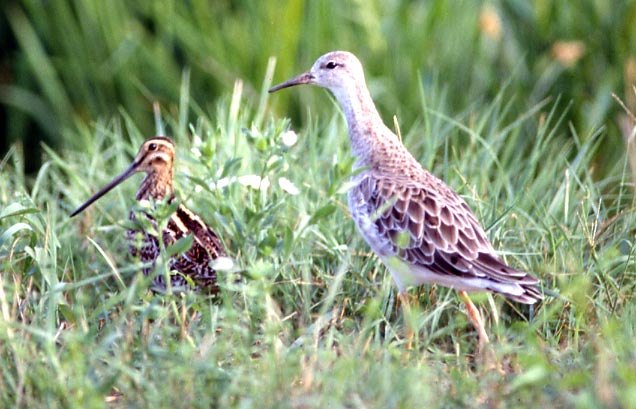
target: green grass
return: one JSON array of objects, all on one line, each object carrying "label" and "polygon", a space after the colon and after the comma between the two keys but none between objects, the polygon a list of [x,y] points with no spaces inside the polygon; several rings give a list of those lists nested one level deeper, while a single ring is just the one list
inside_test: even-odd
[{"label": "green grass", "polygon": [[[24,0],[2,8],[18,46],[11,67],[15,81],[0,87],[0,102],[6,105],[8,151],[0,159],[0,407],[45,407],[153,406],[162,407],[464,407],[468,406],[583,407],[629,407],[636,398],[636,270],[634,178],[622,131],[610,91],[616,92],[634,110],[632,95],[620,91],[627,83],[634,3],[585,1],[574,5],[544,1],[493,3],[505,33],[499,39],[486,36],[477,21],[485,6],[478,2],[336,2],[217,2],[213,10],[204,2],[97,2]],[[397,114],[405,144],[423,165],[442,178],[467,200],[507,263],[540,277],[547,299],[531,309],[485,294],[472,296],[485,315],[493,349],[491,363],[477,356],[477,338],[455,292],[428,285],[409,290],[416,304],[407,319],[417,332],[412,350],[406,348],[404,319],[392,279],[358,234],[347,212],[345,194],[353,163],[340,110],[323,89],[298,88],[268,96],[268,86],[308,68],[318,55],[333,48],[350,49],[364,62],[371,91],[388,125]],[[177,144],[176,190],[180,200],[199,214],[220,234],[244,279],[240,285],[224,274],[220,303],[198,295],[153,296],[125,242],[125,224],[141,175],[128,180],[74,219],[67,215],[128,165],[144,138],[165,131]],[[557,40],[584,40],[587,52],[571,67],[562,66],[550,51]],[[39,158],[29,141],[34,124],[48,142],[34,174],[25,173],[25,164]],[[269,181],[261,190],[241,183],[248,174]],[[290,128],[299,134],[297,143],[286,147],[281,135]],[[152,103],[159,102],[161,122],[153,118]],[[288,193],[283,177],[292,182],[300,194]]]},{"label": "green grass", "polygon": [[[127,113],[78,131],[77,138],[95,141],[84,150],[47,150],[47,159],[29,188],[19,169],[24,156],[17,146],[1,162],[1,213],[0,354],[1,364],[0,399],[5,406],[101,406],[110,398],[122,406],[229,406],[280,407],[371,406],[388,407],[492,405],[557,406],[628,405],[634,397],[634,282],[634,202],[628,164],[616,163],[606,179],[594,180],[591,161],[604,138],[598,131],[580,138],[575,130],[570,144],[554,143],[562,114],[557,103],[543,103],[518,112],[505,103],[511,97],[508,89],[466,118],[450,119],[439,106],[425,104],[414,127],[402,130],[405,143],[435,173],[442,176],[467,199],[508,262],[540,277],[549,296],[532,311],[490,295],[474,295],[487,317],[498,372],[476,357],[476,337],[454,292],[440,287],[419,287],[409,292],[420,301],[409,318],[418,331],[413,350],[405,348],[403,317],[395,302],[395,288],[384,268],[356,233],[343,201],[352,164],[344,124],[333,103],[331,116],[315,117],[299,134],[298,142],[289,148],[282,143],[280,134],[289,128],[289,121],[259,114],[265,107],[250,108],[238,92],[221,100],[213,113],[184,114],[198,109],[183,82],[180,112],[164,114],[162,124],[178,145],[177,189],[180,198],[218,230],[244,277],[242,285],[224,279],[222,302],[216,305],[202,296],[153,296],[128,254],[123,227],[138,181],[128,181],[73,220],[67,214],[128,164],[144,137]],[[237,182],[215,189],[220,180],[253,174],[269,180],[267,189],[254,189]],[[288,194],[278,183],[285,176],[301,190],[299,195]],[[299,93],[325,92],[298,88]]]}]

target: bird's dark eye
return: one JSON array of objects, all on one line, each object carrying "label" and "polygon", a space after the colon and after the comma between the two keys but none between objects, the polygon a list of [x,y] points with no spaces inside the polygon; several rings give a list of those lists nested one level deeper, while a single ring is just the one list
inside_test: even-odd
[{"label": "bird's dark eye", "polygon": [[328,69],[333,69],[339,66],[339,64],[333,61],[330,61],[324,66]]},{"label": "bird's dark eye", "polygon": [[157,149],[157,144],[155,143],[151,143],[148,147],[149,150],[152,151],[153,151]]}]

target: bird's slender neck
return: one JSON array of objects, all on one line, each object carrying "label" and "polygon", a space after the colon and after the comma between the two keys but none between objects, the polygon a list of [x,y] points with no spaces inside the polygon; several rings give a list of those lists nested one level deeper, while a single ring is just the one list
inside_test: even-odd
[{"label": "bird's slender neck", "polygon": [[173,195],[173,169],[165,167],[167,168],[159,168],[148,172],[142,182],[136,196],[136,200],[146,200],[150,198],[157,199],[162,199]]},{"label": "bird's slender neck", "polygon": [[347,123],[351,146],[353,153],[358,159],[359,163],[364,166],[372,165],[376,157],[376,151],[379,146],[385,143],[392,143],[399,142],[396,136],[386,127],[381,118],[364,82],[361,84],[355,84],[351,83],[346,86],[330,89],[342,107]]}]

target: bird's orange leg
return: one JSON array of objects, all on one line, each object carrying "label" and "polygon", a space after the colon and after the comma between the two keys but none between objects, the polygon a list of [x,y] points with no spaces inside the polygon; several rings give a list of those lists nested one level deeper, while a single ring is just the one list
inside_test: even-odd
[{"label": "bird's orange leg", "polygon": [[411,310],[408,298],[406,292],[400,292],[399,295],[402,305],[403,318],[404,322],[405,330],[405,335],[407,342],[406,347],[409,351],[412,347],[412,341],[414,337],[414,332],[411,323]]},{"label": "bird's orange leg", "polygon": [[489,343],[489,338],[484,327],[483,319],[479,311],[469,297],[466,291],[459,291],[460,298],[464,301],[467,309],[467,314],[471,322],[477,331],[479,339],[479,351],[482,351],[484,346]]}]

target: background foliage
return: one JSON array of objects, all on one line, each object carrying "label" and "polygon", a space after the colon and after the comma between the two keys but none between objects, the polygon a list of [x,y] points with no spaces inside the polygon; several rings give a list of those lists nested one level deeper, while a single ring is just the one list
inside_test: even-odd
[{"label": "background foliage", "polygon": [[[101,118],[114,116],[122,109],[131,115],[145,134],[154,132],[150,105],[157,100],[174,111],[184,70],[189,70],[192,98],[205,109],[231,90],[234,80],[243,79],[246,99],[253,106],[257,105],[268,58],[277,57],[276,79],[283,79],[308,68],[317,56],[332,49],[347,49],[357,54],[364,62],[372,92],[387,120],[397,113],[404,128],[416,120],[423,97],[416,86],[418,78],[423,82],[425,100],[437,89],[442,93],[448,114],[467,112],[494,97],[508,80],[513,82],[516,105],[522,107],[560,96],[565,106],[571,104],[562,125],[584,130],[606,127],[608,143],[600,153],[599,163],[616,160],[622,150],[622,125],[617,117],[621,110],[611,97],[612,91],[622,97],[633,111],[636,101],[630,88],[636,77],[636,33],[633,22],[636,17],[636,3],[629,1],[608,2],[587,0],[578,3],[543,1],[452,2],[366,1],[334,2],[330,0],[304,1],[138,1],[22,0],[3,4],[3,63],[0,98],[6,110],[4,151],[15,141],[28,141],[30,149],[43,139],[54,145],[80,148],[89,141],[77,141],[71,131]],[[325,96],[304,93],[280,96],[275,103],[278,112],[284,112],[296,120],[306,119],[307,107],[321,114],[332,108],[314,101]],[[38,169],[35,162],[28,170]]]},{"label": "background foliage", "polygon": [[[4,1],[0,29],[0,96],[4,154],[0,163],[0,401],[6,406],[100,406],[112,401],[128,406],[412,407],[419,406],[627,406],[636,399],[635,306],[634,128],[636,60],[636,1],[467,1],[157,1]],[[486,316],[494,346],[489,357],[477,354],[475,336],[453,291],[426,286],[409,291],[417,305],[410,316],[402,317],[390,278],[356,233],[343,201],[352,164],[342,119],[325,91],[296,88],[268,96],[267,87],[309,68],[317,56],[334,48],[352,51],[363,60],[371,92],[387,124],[398,118],[404,142],[417,158],[465,197],[508,262],[540,277],[549,296],[532,310],[489,295],[474,295]],[[69,220],[67,214],[123,169],[146,137],[165,132],[174,138],[178,146],[177,196],[219,231],[245,280],[237,285],[225,274],[221,304],[196,295],[152,296],[126,250],[123,224],[136,189],[134,181],[122,185],[77,218]],[[404,318],[418,331],[411,350],[404,343]],[[295,145],[283,136],[290,128],[299,133]],[[625,103],[625,109],[611,97],[613,92]],[[162,114],[152,114],[156,102]]]}]

